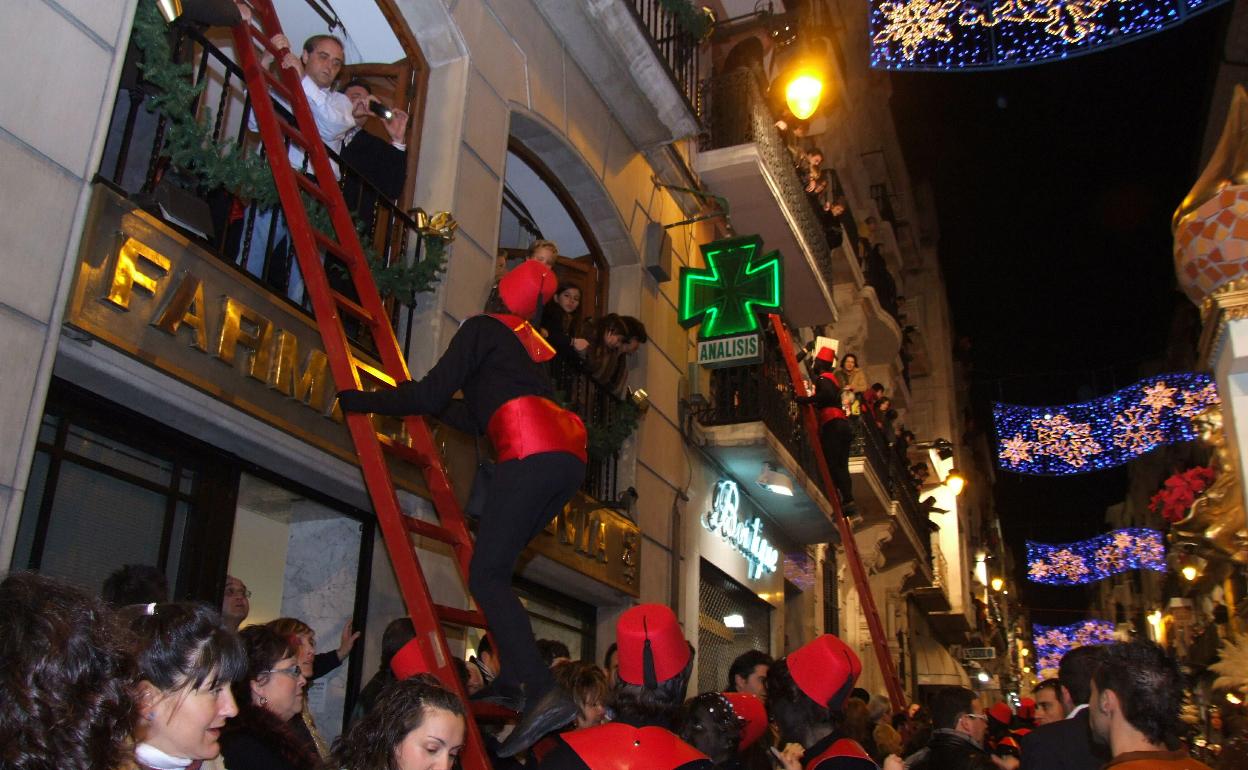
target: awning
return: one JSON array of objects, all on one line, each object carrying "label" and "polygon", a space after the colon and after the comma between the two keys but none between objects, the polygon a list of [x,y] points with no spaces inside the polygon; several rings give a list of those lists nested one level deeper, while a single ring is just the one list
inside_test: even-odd
[{"label": "awning", "polygon": [[911,637],[918,686],[930,686],[951,685],[971,688],[971,682],[964,669],[936,639],[916,634]]}]

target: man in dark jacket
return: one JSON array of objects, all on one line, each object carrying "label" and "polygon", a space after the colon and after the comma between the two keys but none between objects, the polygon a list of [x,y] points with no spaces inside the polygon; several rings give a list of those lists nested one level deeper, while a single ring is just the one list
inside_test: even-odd
[{"label": "man in dark jacket", "polygon": [[1092,677],[1102,658],[1102,647],[1086,646],[1069,651],[1062,659],[1059,668],[1062,701],[1068,716],[1063,720],[1038,727],[1024,738],[1021,744],[1022,758],[1021,770],[1097,770],[1110,759],[1106,747],[1094,744],[1090,730],[1087,709]]},{"label": "man in dark jacket", "polygon": [[947,687],[938,692],[931,703],[934,730],[927,748],[920,751],[909,762],[910,770],[996,770],[997,766],[992,757],[983,747],[984,738],[988,728],[987,717],[982,712],[980,702],[973,691],[960,687]]}]

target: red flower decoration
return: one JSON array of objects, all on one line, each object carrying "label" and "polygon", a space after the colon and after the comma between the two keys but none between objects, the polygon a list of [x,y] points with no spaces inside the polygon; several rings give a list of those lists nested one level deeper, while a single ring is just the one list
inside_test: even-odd
[{"label": "red flower decoration", "polygon": [[1210,467],[1198,466],[1173,475],[1166,479],[1162,488],[1150,498],[1149,509],[1171,522],[1177,522],[1186,516],[1189,509],[1199,495],[1203,493],[1213,481],[1215,473]]}]

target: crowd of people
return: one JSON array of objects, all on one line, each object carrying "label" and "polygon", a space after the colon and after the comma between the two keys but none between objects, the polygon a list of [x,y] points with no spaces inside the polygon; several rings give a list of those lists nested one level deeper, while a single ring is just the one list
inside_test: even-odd
[{"label": "crowd of people", "polygon": [[[1207,770],[1186,752],[1178,726],[1184,682],[1174,661],[1153,642],[1135,641],[1077,648],[1062,658],[1057,679],[1042,682],[1015,709],[1000,701],[984,709],[978,693],[954,685],[931,689],[919,705],[895,713],[888,699],[854,687],[863,667],[854,650],[828,633],[775,660],[759,650],[740,655],[729,668],[724,690],[688,695],[696,652],[669,607],[645,603],[622,613],[603,665],[574,658],[558,640],[540,640],[542,663],[576,708],[517,745],[510,737],[524,725],[483,723],[485,744],[494,768],[617,768],[773,770],[944,770],[1155,769]],[[418,644],[409,618],[393,620],[383,635],[380,668],[361,692],[347,729],[330,744],[322,740],[306,709],[306,683],[345,660],[358,636],[348,625],[338,649],[316,656],[312,629],[292,617],[241,627],[248,613],[246,586],[230,577],[219,610],[204,604],[160,601],[114,604],[167,591],[151,568],[129,567],[96,598],[58,580],[32,573],[11,573],[0,584],[0,767],[13,770],[221,770],[450,770],[465,747],[469,709],[453,686],[413,669],[405,652]],[[485,639],[470,662],[457,665],[462,688],[473,699],[491,700],[505,668]]]}]

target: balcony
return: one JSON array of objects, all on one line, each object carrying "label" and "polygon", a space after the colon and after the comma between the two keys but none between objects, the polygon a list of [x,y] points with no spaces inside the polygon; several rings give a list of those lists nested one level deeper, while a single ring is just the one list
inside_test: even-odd
[{"label": "balcony", "polygon": [[[725,463],[740,480],[754,480],[765,461],[781,464],[795,477],[798,494],[791,498],[780,498],[773,516],[796,542],[805,543],[836,540],[835,527],[823,511],[830,509],[821,490],[820,476],[802,415],[792,397],[787,371],[774,344],[764,346],[764,361],[757,365],[714,370],[711,375],[711,392],[708,406],[697,415],[707,449]],[[927,519],[918,503],[918,495],[904,464],[871,418],[855,418],[855,437],[849,462],[855,497],[863,520],[854,527],[860,546],[878,567],[919,558],[926,565],[930,546]]]},{"label": "balcony", "polygon": [[919,608],[926,613],[939,613],[952,611],[952,607],[947,580],[948,568],[947,560],[938,544],[932,542],[931,551],[932,579],[929,585],[919,585],[912,588],[911,593]]},{"label": "balcony", "polygon": [[[284,247],[285,229],[282,217],[251,205],[233,190],[205,184],[200,177],[182,170],[170,157],[177,149],[170,146],[171,122],[150,107],[161,94],[159,86],[144,77],[141,69],[123,78],[96,181],[128,199],[133,204],[164,221],[195,244],[238,270],[238,280],[257,283],[296,312],[309,316],[298,273],[292,270],[293,250]],[[417,296],[401,287],[387,287],[383,273],[393,276],[395,266],[415,266],[428,256],[426,233],[411,216],[397,205],[392,192],[382,191],[330,149],[330,157],[341,170],[340,187],[355,216],[364,246],[390,310],[390,323],[407,348],[411,341],[410,317]],[[253,154],[262,159],[266,154],[257,134],[247,128],[253,112],[240,66],[194,27],[179,25],[171,45],[174,58],[201,89],[189,109],[202,121],[212,120],[209,139],[236,157]],[[329,254],[326,260],[331,287],[355,299],[344,266]],[[367,353],[377,348],[357,322],[345,323],[350,340]],[[128,58],[142,61],[144,55],[133,38]],[[277,103],[279,113],[291,119],[285,108]]]},{"label": "balcony", "polygon": [[709,132],[693,166],[708,189],[729,200],[731,217],[739,230],[760,235],[767,250],[778,249],[784,257],[785,312],[789,322],[798,327],[832,323],[838,315],[832,292],[834,263],[822,226],[799,183],[792,158],[761,95],[753,73],[742,69],[715,78],[707,91]]},{"label": "balcony", "polygon": [[585,477],[581,491],[596,501],[609,503],[620,499],[619,468],[619,451],[617,447],[604,446],[605,442],[596,439],[616,426],[637,419],[635,407],[616,396],[608,388],[592,379],[579,367],[558,357],[550,362],[550,372],[559,398],[581,417],[590,433],[590,448]]},{"label": "balcony", "polygon": [[699,69],[698,40],[689,32],[684,18],[678,18],[659,0],[602,0],[591,4],[578,0],[533,0],[569,54],[591,82],[636,147],[646,151],[699,133],[695,107]]}]

